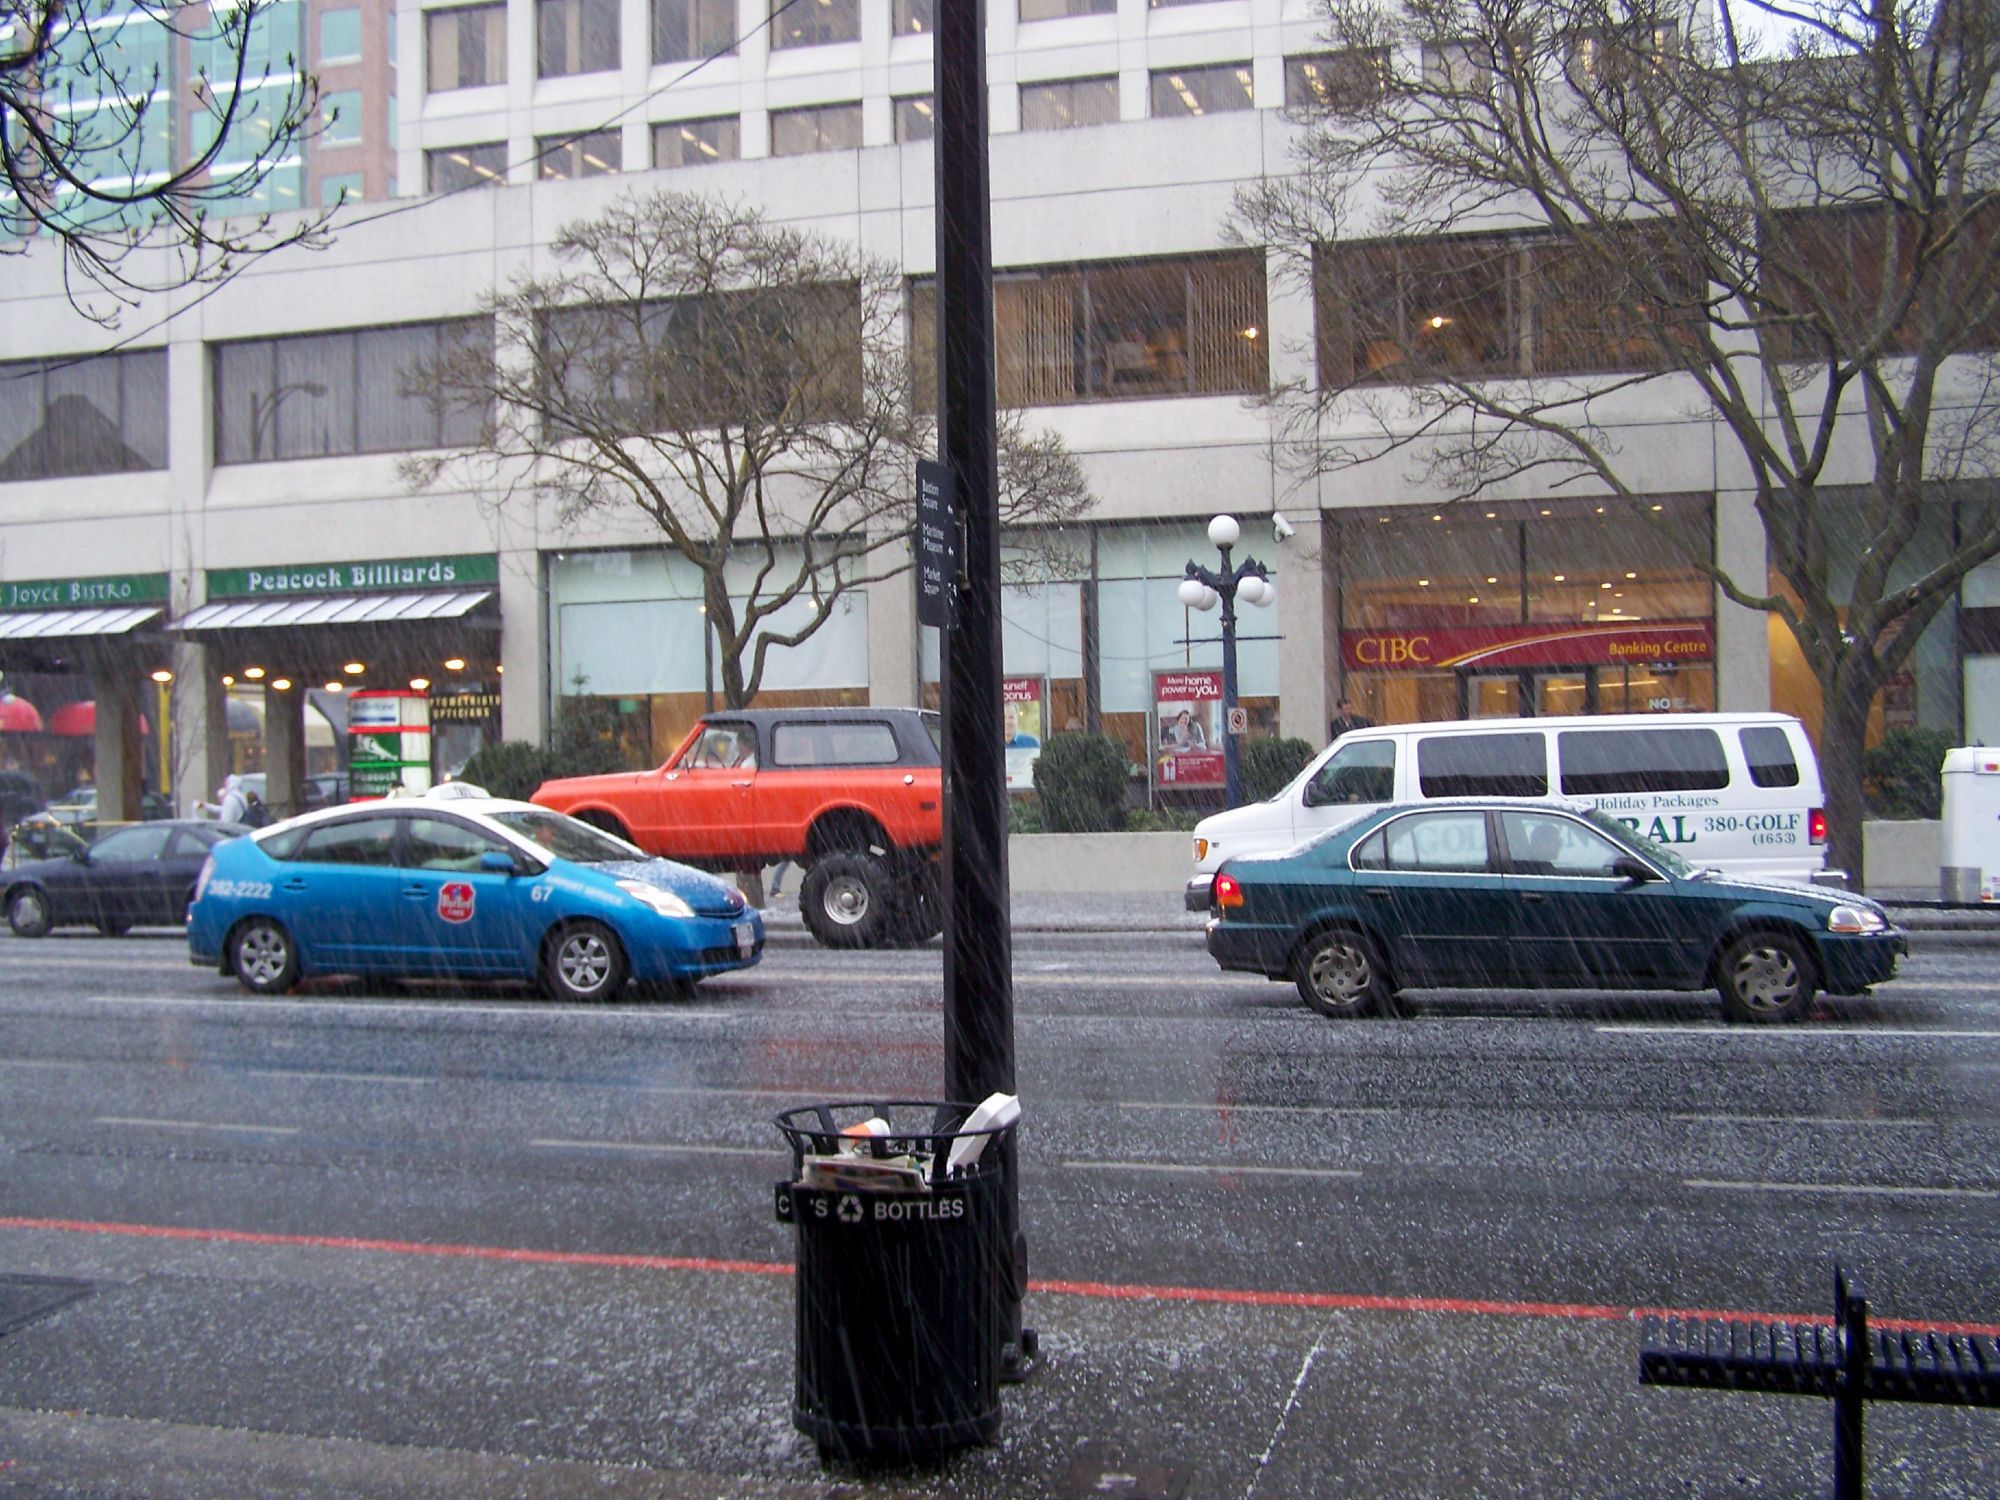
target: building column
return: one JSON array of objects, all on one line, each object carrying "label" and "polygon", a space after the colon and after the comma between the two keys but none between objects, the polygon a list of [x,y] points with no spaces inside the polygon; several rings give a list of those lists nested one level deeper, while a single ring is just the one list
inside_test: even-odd
[{"label": "building column", "polygon": [[306,693],[303,685],[282,689],[267,684],[264,690],[265,717],[264,730],[265,747],[266,803],[274,820],[290,817],[304,811],[302,788],[306,761],[305,719]]},{"label": "building column", "polygon": [[140,695],[135,679],[136,669],[131,662],[115,658],[97,664],[90,675],[95,705],[94,755],[97,792],[97,822],[104,823],[138,820],[142,809],[143,762],[140,729]]},{"label": "building column", "polygon": [[[1764,711],[1771,706],[1769,615],[1732,603],[1717,589],[1715,631],[1716,655],[1716,707],[1722,711]],[[1745,589],[1762,590],[1767,574],[1765,533],[1751,491],[1726,491],[1717,494],[1715,508],[1715,541],[1717,562]]]},{"label": "building column", "polygon": [[501,738],[543,745],[549,731],[552,669],[549,648],[549,624],[541,554],[533,549],[500,552],[500,661],[503,669],[501,692]]},{"label": "building column", "polygon": [[1277,574],[1277,624],[1279,644],[1280,731],[1283,735],[1307,740],[1316,749],[1325,743],[1331,702],[1326,641],[1331,596],[1323,563],[1322,522],[1317,511],[1285,515],[1297,534],[1274,545],[1270,552]]},{"label": "building column", "polygon": [[213,651],[205,645],[184,641],[173,647],[171,784],[167,787],[178,815],[198,804],[210,800],[223,778],[232,768],[228,737],[226,691],[215,668]]},{"label": "building column", "polygon": [[[868,675],[869,703],[880,706],[913,706],[920,702],[918,629],[915,612],[914,570],[906,571],[867,587]],[[894,553],[909,554],[908,542],[891,544],[878,554],[886,564]]]}]

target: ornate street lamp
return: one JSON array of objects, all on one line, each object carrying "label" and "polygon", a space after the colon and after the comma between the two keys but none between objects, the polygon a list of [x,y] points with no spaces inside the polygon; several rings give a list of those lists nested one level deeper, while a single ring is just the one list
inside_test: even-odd
[{"label": "ornate street lamp", "polygon": [[1185,607],[1205,611],[1221,605],[1223,696],[1223,740],[1226,806],[1233,808],[1241,802],[1238,737],[1231,729],[1237,702],[1236,601],[1265,608],[1275,600],[1275,586],[1270,582],[1264,565],[1251,557],[1232,567],[1231,550],[1240,538],[1240,526],[1233,516],[1218,515],[1209,522],[1208,537],[1220,552],[1220,568],[1212,571],[1190,560],[1177,595]]}]

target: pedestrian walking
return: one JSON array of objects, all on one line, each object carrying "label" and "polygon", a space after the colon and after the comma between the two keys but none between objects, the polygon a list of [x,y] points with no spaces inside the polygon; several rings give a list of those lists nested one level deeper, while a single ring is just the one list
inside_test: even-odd
[{"label": "pedestrian walking", "polygon": [[1330,739],[1337,739],[1343,734],[1372,726],[1372,720],[1355,712],[1351,700],[1344,696],[1337,701],[1337,713],[1330,722]]}]

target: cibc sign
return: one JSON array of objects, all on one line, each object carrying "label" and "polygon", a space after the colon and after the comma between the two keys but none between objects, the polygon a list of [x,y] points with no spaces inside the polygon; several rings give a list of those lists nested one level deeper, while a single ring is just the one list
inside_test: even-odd
[{"label": "cibc sign", "polygon": [[1714,657],[1713,627],[1709,621],[1684,621],[1449,627],[1342,632],[1341,647],[1344,664],[1355,671],[1502,670],[1511,668],[1633,664],[1706,663]]}]

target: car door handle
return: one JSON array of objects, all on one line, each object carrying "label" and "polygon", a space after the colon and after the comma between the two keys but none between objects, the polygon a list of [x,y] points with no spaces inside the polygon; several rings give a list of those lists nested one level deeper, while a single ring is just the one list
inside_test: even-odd
[{"label": "car door handle", "polygon": [[732,782],[732,786],[742,789],[748,789],[753,785],[753,781],[749,780],[738,780]]},{"label": "car door handle", "polygon": [[1520,897],[1524,904],[1538,904],[1545,903],[1548,899],[1546,894],[1538,892],[1523,892]]},{"label": "car door handle", "polygon": [[1384,888],[1368,888],[1366,893],[1371,899],[1382,900],[1389,900],[1392,892]]},{"label": "car door handle", "polygon": [[303,891],[308,887],[305,879],[301,877],[292,877],[281,882],[281,888],[289,892]]},{"label": "car door handle", "polygon": [[423,884],[411,883],[403,887],[401,893],[404,898],[410,900],[423,900],[429,895],[429,888]]}]

